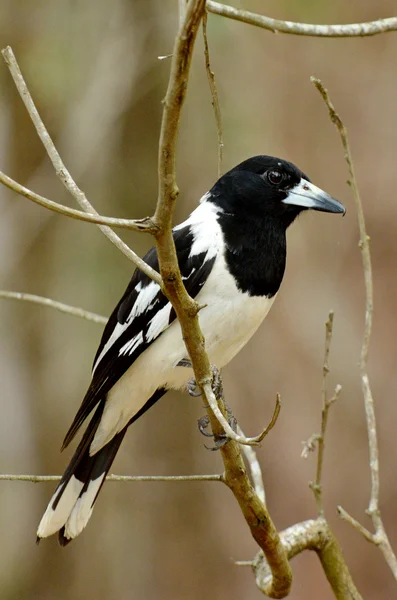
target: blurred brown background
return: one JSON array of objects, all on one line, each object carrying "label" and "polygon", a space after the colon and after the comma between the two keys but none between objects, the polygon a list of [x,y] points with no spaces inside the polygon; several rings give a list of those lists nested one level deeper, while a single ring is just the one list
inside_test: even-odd
[{"label": "blurred brown background", "polygon": [[[371,238],[375,289],[375,316],[370,358],[370,374],[376,399],[381,453],[381,507],[391,540],[397,548],[396,425],[397,421],[396,218],[397,79],[396,74],[397,32],[364,39],[320,39],[278,35],[210,15],[208,34],[224,119],[225,169],[256,153],[274,154],[294,161],[320,186],[343,201],[349,211],[344,219],[316,213],[304,216],[290,229],[288,266],[281,292],[264,326],[224,374],[227,399],[245,432],[253,435],[270,419],[277,391],[284,402],[277,426],[259,450],[271,513],[279,529],[315,515],[315,505],[307,483],[314,476],[315,458],[300,459],[302,441],[319,429],[324,326],[329,309],[335,309],[335,332],[332,347],[330,385],[343,384],[341,401],[333,407],[328,430],[324,480],[327,513],[342,544],[355,581],[366,600],[397,598],[397,587],[379,552],[335,516],[338,503],[369,525],[364,514],[369,494],[368,449],[357,365],[363,328],[364,292],[356,219],[339,139],[320,98],[308,79],[313,74],[323,79],[348,127]],[[0,0],[0,45],[12,45],[43,118],[74,177],[101,214],[130,217],[149,215],[155,206],[158,133],[170,62],[156,57],[170,53],[178,20],[176,0],[73,0]],[[87,531],[64,551],[53,538],[35,547],[35,529],[53,489],[53,484],[0,483],[0,591],[2,599],[184,599],[249,600],[261,597],[249,569],[234,566],[233,559],[250,559],[257,551],[230,492],[217,483],[106,484]],[[59,446],[86,389],[101,327],[45,308],[2,300],[0,306],[0,378],[1,382],[0,471],[14,473],[62,473],[69,457],[59,454]],[[108,315],[131,277],[132,266],[94,226],[53,215],[2,188],[0,231],[1,288],[41,294]],[[195,420],[204,413],[200,402],[182,394],[169,395],[132,427],[112,471],[131,474],[183,474],[220,472],[220,456],[206,451]],[[181,190],[176,221],[184,219],[216,178],[216,134],[199,35],[179,143],[178,180]],[[0,64],[0,168],[25,185],[57,201],[73,205],[51,167],[4,65]],[[362,21],[394,15],[396,6],[392,0],[335,1],[247,0],[233,4],[283,19],[328,23]],[[333,598],[315,555],[306,553],[294,560],[293,600]],[[123,232],[124,238],[141,254],[149,247],[150,238]]]}]

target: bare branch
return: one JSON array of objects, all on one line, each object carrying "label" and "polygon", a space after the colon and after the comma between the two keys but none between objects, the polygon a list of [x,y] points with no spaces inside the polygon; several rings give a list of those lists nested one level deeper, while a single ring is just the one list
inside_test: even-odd
[{"label": "bare branch", "polygon": [[359,245],[361,252],[365,282],[366,300],[364,333],[359,366],[360,370],[368,433],[370,461],[369,461],[371,480],[371,491],[369,505],[367,512],[371,518],[375,530],[374,539],[379,546],[396,580],[397,580],[397,561],[384,527],[379,507],[379,492],[380,488],[379,473],[379,454],[375,410],[375,403],[370,386],[367,368],[367,360],[372,327],[373,307],[373,284],[369,237],[367,233],[362,203],[355,174],[350,147],[345,126],[336,111],[327,91],[320,80],[312,77],[311,80],[320,93],[328,109],[331,120],[336,126],[341,138],[350,177],[349,183],[352,189],[358,218],[360,236]]},{"label": "bare branch", "polygon": [[222,118],[219,100],[215,78],[215,75],[211,68],[209,49],[207,34],[207,12],[205,12],[203,16],[203,21],[202,26],[203,30],[204,48],[205,62],[207,75],[211,94],[217,130],[218,146],[218,178],[220,178],[222,174],[223,151],[224,145],[223,139]]},{"label": "bare branch", "polygon": [[241,444],[251,446],[256,446],[260,444],[274,426],[277,420],[281,406],[279,395],[277,397],[274,412],[270,422],[259,435],[247,438],[244,436],[239,435],[235,433],[222,413],[219,407],[213,391],[211,382],[205,381],[200,384],[210,407],[225,432],[229,438]]},{"label": "bare branch", "polygon": [[179,25],[181,26],[183,23],[185,18],[187,5],[188,0],[179,0]]},{"label": "bare branch", "polygon": [[[98,216],[97,212],[77,185],[66,168],[39,114],[28,89],[21,72],[12,49],[9,46],[4,49],[1,52],[13,78],[18,91],[23,101],[38,134],[54,167],[56,173],[62,182],[81,207],[88,213]],[[101,230],[116,247],[122,252],[142,271],[162,287],[162,281],[160,275],[148,265],[132,250],[106,225],[98,225]]]},{"label": "bare branch", "polygon": [[311,24],[279,20],[247,11],[209,0],[207,0],[206,7],[208,12],[269,30],[275,33],[280,33],[307,36],[324,37],[358,37],[371,36],[397,30],[397,17],[391,17],[370,22],[347,24],[334,24],[330,25],[318,24]]},{"label": "bare branch", "polygon": [[[207,481],[212,481],[223,482],[223,476],[216,474],[212,475],[190,475],[184,476],[180,475],[176,476],[139,476],[117,475],[108,475],[106,478],[107,481],[122,482],[184,482]],[[0,474],[0,481],[20,481],[37,483],[62,480],[60,475],[24,475]]]},{"label": "bare branch", "polygon": [[[324,571],[337,600],[363,600],[354,584],[344,559],[342,551],[333,533],[325,519],[320,517],[315,520],[310,520],[296,524],[280,533],[281,540],[289,560],[305,550],[312,550],[316,552],[321,562]],[[263,552],[259,552],[251,564],[255,575],[258,588],[266,595],[266,587],[271,576],[267,562]]]},{"label": "bare branch", "polygon": [[0,298],[31,302],[37,304],[52,308],[67,314],[100,324],[106,324],[108,320],[106,317],[97,314],[83,309],[79,307],[75,307],[53,300],[49,298],[27,293],[16,292],[5,290],[0,290]]},{"label": "bare branch", "polygon": [[368,530],[359,522],[348,513],[341,505],[337,507],[338,514],[341,518],[341,519],[345,521],[355,528],[366,540],[372,543],[375,543],[374,535]]},{"label": "bare branch", "polygon": [[[253,447],[245,444],[241,447],[243,455],[247,462],[249,466],[252,480],[254,488],[260,500],[266,505],[266,498],[263,479],[261,466],[258,460],[257,455]],[[245,437],[244,433],[237,424],[237,431],[240,436]]]},{"label": "bare branch", "polygon": [[[158,175],[159,187],[158,200],[153,221],[158,229],[155,235],[161,276],[164,284],[164,292],[172,303],[181,326],[184,341],[191,360],[196,381],[203,391],[209,404],[220,415],[211,388],[212,375],[211,366],[205,350],[204,339],[199,325],[198,314],[201,307],[187,293],[180,274],[172,231],[172,220],[176,202],[179,192],[176,181],[175,163],[176,159],[176,144],[182,108],[185,98],[193,48],[199,25],[205,11],[205,0],[191,0],[188,5],[185,18],[176,38],[171,61],[171,72],[164,105],[160,137]],[[242,443],[255,444],[263,438],[266,432],[262,432],[261,436],[247,441],[236,434],[224,420],[225,430],[230,437]]]},{"label": "bare branch", "polygon": [[327,387],[327,378],[329,371],[329,356],[332,337],[334,312],[330,311],[328,319],[325,325],[326,330],[325,345],[323,368],[322,402],[321,432],[312,437],[313,441],[315,436],[318,446],[318,451],[316,475],[315,482],[311,483],[310,486],[314,494],[319,515],[323,517],[324,513],[322,491],[322,474],[325,445],[325,437],[328,419],[328,413],[331,406],[338,398],[342,388],[339,384],[335,389],[334,396],[328,400]]},{"label": "bare branch", "polygon": [[[262,590],[269,598],[284,598],[289,592],[291,586],[292,574],[289,563],[278,533],[263,502],[254,488],[247,474],[245,465],[242,457],[240,445],[235,440],[231,440],[219,447],[225,467],[223,478],[226,485],[230,488],[238,502],[241,510],[253,537],[263,551],[271,571],[271,576],[266,582]],[[216,393],[216,398],[220,410],[225,418],[227,413],[223,399],[223,391],[222,382],[218,371],[214,368],[214,377]],[[215,441],[224,439],[225,432],[218,419],[213,412],[209,410],[209,417]]]},{"label": "bare branch", "polygon": [[93,214],[70,208],[46,198],[32,191],[18,183],[7,175],[0,171],[0,182],[13,191],[23,196],[41,206],[59,214],[78,220],[86,222],[105,225],[137,231],[139,232],[154,233],[157,229],[150,217],[136,220],[109,217],[105,217],[97,214]]}]

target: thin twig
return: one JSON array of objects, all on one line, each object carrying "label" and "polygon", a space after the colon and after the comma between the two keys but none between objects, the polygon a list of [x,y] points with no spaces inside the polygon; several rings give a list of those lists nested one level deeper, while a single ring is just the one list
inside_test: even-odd
[{"label": "thin twig", "polygon": [[348,24],[333,24],[329,25],[319,24],[311,24],[279,20],[245,10],[236,8],[210,0],[207,0],[206,8],[208,12],[263,28],[272,32],[305,36],[328,37],[358,37],[371,36],[397,30],[397,17],[392,17],[368,22]]},{"label": "thin twig", "polygon": [[252,437],[247,437],[236,434],[231,427],[219,407],[212,388],[212,384],[207,381],[205,383],[201,383],[200,385],[204,393],[212,412],[213,412],[228,437],[241,444],[251,446],[258,446],[268,434],[275,424],[279,414],[281,405],[279,395],[277,395],[273,416],[270,422],[262,431],[259,435]]},{"label": "thin twig", "polygon": [[153,234],[157,229],[150,217],[136,220],[101,216],[97,214],[92,214],[75,209],[70,208],[46,198],[21,185],[7,175],[0,171],[0,182],[10,189],[18,194],[23,196],[41,206],[64,216],[90,223],[105,225]]},{"label": "thin twig", "polygon": [[327,387],[327,379],[329,371],[329,356],[332,338],[334,313],[330,311],[328,319],[325,325],[326,332],[323,368],[322,399],[321,432],[316,436],[318,447],[317,465],[315,482],[310,485],[315,497],[319,516],[323,516],[324,512],[322,490],[322,474],[324,457],[325,443],[325,437],[328,419],[328,415],[330,407],[337,399],[342,389],[339,384],[336,388],[332,398],[328,400]]},{"label": "thin twig", "polygon": [[347,512],[340,504],[337,508],[338,514],[342,520],[344,520],[360,532],[366,540],[372,543],[375,543],[374,536],[373,534],[358,521]]},{"label": "thin twig", "polygon": [[[246,445],[242,445],[241,448],[243,454],[249,466],[252,480],[254,488],[258,496],[262,502],[266,505],[266,498],[264,485],[262,471],[257,455],[253,447]],[[245,437],[244,433],[237,424],[237,433],[243,437]]]},{"label": "thin twig", "polygon": [[[106,478],[107,481],[122,482],[169,482],[200,481],[212,481],[223,482],[223,476],[219,474],[209,475],[190,475],[184,476],[180,475],[176,476],[139,476],[117,475],[108,475]],[[24,475],[0,474],[0,481],[20,481],[37,483],[62,480],[60,475]]]},{"label": "thin twig", "polygon": [[202,28],[203,30],[204,48],[205,64],[212,100],[217,131],[218,147],[218,178],[220,178],[222,174],[223,150],[224,146],[223,137],[222,118],[219,100],[215,78],[215,75],[211,68],[209,48],[207,34],[207,12],[205,12],[203,16]]},{"label": "thin twig", "polygon": [[372,327],[373,307],[373,284],[369,237],[367,233],[362,203],[359,192],[346,129],[340,117],[337,113],[327,91],[319,79],[312,77],[311,80],[320,93],[328,109],[331,120],[336,126],[342,141],[350,178],[349,183],[352,189],[358,218],[360,236],[359,245],[361,252],[365,284],[366,300],[364,334],[359,364],[366,416],[369,443],[371,487],[369,506],[367,512],[371,518],[375,531],[374,540],[380,548],[396,580],[397,580],[397,560],[385,530],[379,507],[379,493],[380,489],[379,472],[379,454],[375,410],[375,403],[370,386],[367,368],[367,360]]},{"label": "thin twig", "polygon": [[[13,78],[18,91],[23,101],[38,134],[45,148],[57,175],[70,193],[76,200],[83,210],[92,215],[99,215],[87,199],[83,191],[79,188],[66,168],[43,122],[39,114],[28,89],[12,49],[9,46],[4,49],[1,52]],[[142,271],[162,287],[162,281],[160,275],[152,268],[148,265],[119,238],[115,232],[105,225],[97,225],[100,229],[117,248],[122,252]]]},{"label": "thin twig", "polygon": [[27,293],[9,291],[7,290],[0,290],[0,298],[30,302],[52,308],[64,313],[100,324],[106,324],[108,320],[106,317],[83,309],[79,307],[72,306],[53,300],[49,298]]}]

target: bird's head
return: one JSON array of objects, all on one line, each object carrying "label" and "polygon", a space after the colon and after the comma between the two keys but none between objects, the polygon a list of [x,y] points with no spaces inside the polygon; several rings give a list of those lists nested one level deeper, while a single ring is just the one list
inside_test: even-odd
[{"label": "bird's head", "polygon": [[305,174],[293,164],[285,160],[265,155],[250,158],[236,166],[219,179],[211,191],[212,200],[227,214],[232,214],[238,217],[274,218],[281,222],[287,227],[301,211],[310,209],[319,211],[345,214],[345,208],[340,202],[313,184]]}]

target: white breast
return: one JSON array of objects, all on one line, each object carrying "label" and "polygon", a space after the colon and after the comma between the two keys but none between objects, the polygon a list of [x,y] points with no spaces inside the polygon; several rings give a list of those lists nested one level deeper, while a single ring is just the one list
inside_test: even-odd
[{"label": "white breast", "polygon": [[[221,368],[227,364],[250,339],[266,316],[275,298],[253,297],[238,290],[234,278],[227,270],[223,253],[223,244],[222,233],[216,218],[211,223],[211,255],[216,257],[212,270],[203,288],[196,297],[198,303],[206,306],[199,312],[199,321],[205,338],[206,348],[211,362]],[[94,454],[118,432],[122,430],[128,422],[146,402],[158,388],[179,389],[184,387],[193,374],[190,368],[176,366],[182,359],[188,357],[178,321],[174,321],[137,359],[109,392],[101,421],[90,449],[90,453]],[[202,204],[189,219],[192,220],[195,215],[195,228],[208,228],[209,222],[208,218],[202,220],[197,218],[197,214],[212,208]],[[199,246],[196,252],[202,252],[203,248]],[[202,237],[199,230],[196,237]]]}]

